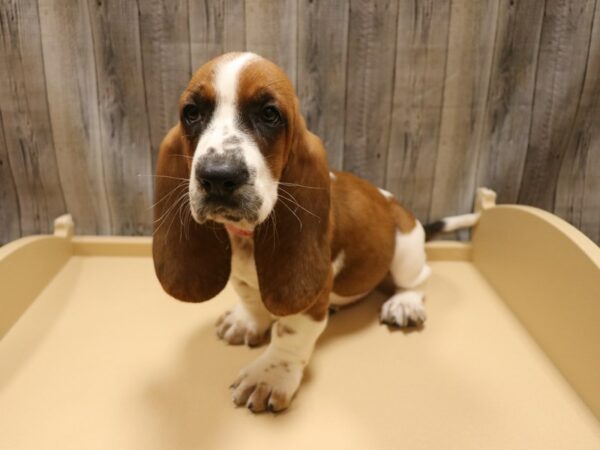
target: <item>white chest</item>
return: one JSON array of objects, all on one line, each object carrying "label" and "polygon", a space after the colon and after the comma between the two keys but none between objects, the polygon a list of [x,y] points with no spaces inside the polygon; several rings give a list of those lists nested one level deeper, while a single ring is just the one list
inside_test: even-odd
[{"label": "white chest", "polygon": [[234,239],[232,239],[232,261],[231,276],[235,281],[242,282],[254,289],[258,290],[259,286],[258,281],[254,256],[253,246],[251,242],[238,242]]}]

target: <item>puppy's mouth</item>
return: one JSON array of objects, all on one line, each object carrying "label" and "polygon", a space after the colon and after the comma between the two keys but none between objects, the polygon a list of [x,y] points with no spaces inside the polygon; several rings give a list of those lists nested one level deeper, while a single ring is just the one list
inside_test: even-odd
[{"label": "puppy's mouth", "polygon": [[222,195],[190,195],[190,206],[193,218],[197,222],[201,224],[212,221],[227,225],[231,225],[233,230],[237,229],[249,231],[253,229],[257,224],[259,219],[259,210],[262,203],[258,197],[254,192],[247,192],[234,195],[220,196]]}]

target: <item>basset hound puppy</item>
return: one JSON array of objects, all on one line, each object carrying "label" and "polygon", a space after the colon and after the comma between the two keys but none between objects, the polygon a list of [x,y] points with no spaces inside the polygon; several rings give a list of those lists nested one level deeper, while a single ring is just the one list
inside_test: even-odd
[{"label": "basset hound puppy", "polygon": [[[167,294],[186,302],[201,302],[213,298],[230,282],[240,298],[236,306],[222,316],[217,325],[217,335],[229,344],[261,345],[271,338],[266,351],[242,371],[232,385],[234,404],[247,406],[253,412],[282,410],[287,408],[299,386],[319,335],[325,330],[330,306],[346,305],[367,295],[390,273],[397,291],[381,308],[381,321],[398,327],[422,323],[426,318],[421,287],[430,273],[424,249],[426,230],[392,195],[349,173],[330,171],[322,141],[308,130],[291,83],[280,67],[253,53],[227,53],[205,64],[195,73],[180,100],[180,122],[169,131],[160,146],[155,191],[155,222],[153,256],[157,276]],[[465,216],[458,220],[434,223],[430,231],[445,231],[473,224],[477,217]]]}]

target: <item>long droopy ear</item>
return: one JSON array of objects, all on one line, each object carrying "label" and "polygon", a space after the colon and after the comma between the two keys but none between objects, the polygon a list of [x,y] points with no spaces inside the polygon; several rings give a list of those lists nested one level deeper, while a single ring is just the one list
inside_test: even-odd
[{"label": "long droopy ear", "polygon": [[320,140],[308,132],[303,132],[292,146],[281,176],[277,201],[271,216],[259,226],[255,235],[255,259],[262,300],[267,309],[273,314],[281,316],[298,313],[307,309],[316,301],[326,288],[331,267],[329,235],[330,181],[326,155]]},{"label": "long droopy ear", "polygon": [[199,302],[211,299],[224,288],[229,278],[231,267],[231,251],[227,234],[222,226],[214,223],[200,225],[190,217],[187,204],[188,184],[190,173],[189,155],[184,151],[186,145],[179,125],[171,129],[161,144],[159,153],[155,183],[154,231],[153,240],[153,256],[156,275],[165,291],[177,299],[188,302]]}]

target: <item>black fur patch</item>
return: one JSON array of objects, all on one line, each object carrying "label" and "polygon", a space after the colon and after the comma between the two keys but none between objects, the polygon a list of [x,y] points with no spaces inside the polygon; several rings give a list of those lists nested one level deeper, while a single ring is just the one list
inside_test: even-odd
[{"label": "black fur patch", "polygon": [[444,220],[440,220],[427,224],[424,225],[425,235],[426,236],[425,240],[428,241],[443,231],[446,225]]}]

